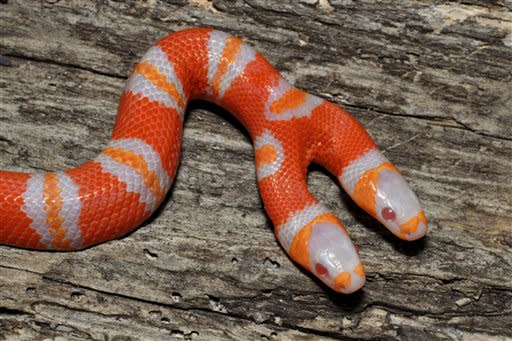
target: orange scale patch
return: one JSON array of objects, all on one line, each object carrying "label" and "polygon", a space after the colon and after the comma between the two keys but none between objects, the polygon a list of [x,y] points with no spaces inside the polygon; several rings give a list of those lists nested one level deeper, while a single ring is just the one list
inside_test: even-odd
[{"label": "orange scale patch", "polygon": [[267,144],[260,148],[255,151],[255,157],[256,167],[260,168],[259,167],[266,164],[270,164],[276,161],[277,159],[277,151],[275,147],[271,145]]},{"label": "orange scale patch", "polygon": [[342,272],[335,278],[334,285],[335,290],[338,292],[349,287],[352,281],[350,272]]},{"label": "orange scale patch", "polygon": [[[125,92],[121,97],[118,115],[114,129],[112,139],[131,138],[139,139],[150,145],[159,154],[162,164],[172,178],[176,167],[181,146],[182,128],[181,121],[176,110],[171,108],[164,107],[157,102],[142,98],[130,92]],[[150,127],[147,122],[151,122]]]},{"label": "orange scale patch", "polygon": [[361,277],[363,277],[365,276],[364,267],[362,263],[360,263],[354,268],[354,272]]},{"label": "orange scale patch", "polygon": [[[283,163],[279,172],[275,173],[271,177],[267,177],[258,182],[258,187],[265,204],[265,210],[273,222],[276,228],[283,223],[292,215],[296,212],[302,210],[305,206],[318,203],[310,196],[304,194],[308,192],[306,178],[297,178],[288,176],[292,172],[297,172],[297,168],[292,158],[288,158]],[[276,184],[287,183],[286,191],[281,192],[281,195],[276,196]]]},{"label": "orange scale patch", "polygon": [[408,233],[412,233],[416,232],[418,228],[420,223],[422,223],[426,226],[426,218],[423,211],[420,212],[420,213],[409,220],[405,223],[400,226],[401,231],[404,235]]},{"label": "orange scale patch", "polygon": [[360,177],[355,187],[353,197],[354,201],[366,211],[373,216],[377,215],[376,214],[376,201],[377,187],[379,174],[383,169],[392,170],[397,170],[390,162],[386,162],[379,166],[367,171]]},{"label": "orange scale patch", "polygon": [[82,204],[82,208],[80,216],[80,225],[82,238],[84,247],[117,238],[129,232],[143,222],[147,217],[144,204],[139,202],[140,195],[135,193],[126,192],[126,185],[118,180],[115,176],[102,172],[100,164],[92,161],[80,167],[68,171],[67,173],[75,182],[80,188],[80,193]]},{"label": "orange scale patch", "polygon": [[67,229],[63,224],[64,220],[60,213],[63,202],[60,188],[58,187],[59,181],[55,173],[47,173],[44,175],[43,186],[43,192],[44,208],[47,214],[47,223],[49,227],[49,231],[52,236],[52,248],[57,249],[69,249],[70,245],[70,241],[65,236]]},{"label": "orange scale patch", "polygon": [[[177,32],[172,35],[162,39],[157,44],[167,55],[170,61],[174,66],[174,70],[178,78],[181,82],[186,94],[192,98],[203,97],[208,87],[207,64],[208,66],[208,47],[209,33],[213,29],[205,28],[188,29],[186,32]],[[181,47],[185,44],[189,47],[185,51]],[[193,79],[188,75],[195,74]],[[175,52],[180,50],[180,53]]]},{"label": "orange scale patch", "polygon": [[[323,142],[323,146],[332,146],[320,151],[319,160],[329,171],[340,176],[346,167],[369,150],[374,149],[376,146],[371,137],[358,121],[347,112],[333,103],[324,100],[312,113],[312,125],[317,127],[315,134],[315,139]],[[332,136],[329,132],[336,132],[336,136]]]},{"label": "orange scale patch", "polygon": [[45,249],[44,245],[40,242],[40,237],[38,233],[30,227],[32,220],[23,211],[24,200],[22,196],[25,191],[30,175],[25,173],[19,173],[4,171],[0,171],[0,198],[4,199],[0,201],[0,221],[3,221],[0,225],[0,234],[2,237],[2,243],[8,245],[22,245],[25,247],[35,249]]},{"label": "orange scale patch", "polygon": [[307,95],[306,93],[296,88],[293,88],[288,91],[280,98],[272,103],[270,106],[270,111],[277,114],[280,114],[288,110],[296,108],[303,104],[305,102]]},{"label": "orange scale patch", "polygon": [[263,113],[268,96],[268,84],[277,84],[281,76],[269,62],[262,56],[258,53],[256,53],[255,59],[247,65],[242,77],[238,77],[234,79],[230,86],[225,92],[220,104],[228,111],[232,113],[248,130],[257,136],[263,131],[267,123],[266,119],[260,115],[255,115],[252,113]]}]

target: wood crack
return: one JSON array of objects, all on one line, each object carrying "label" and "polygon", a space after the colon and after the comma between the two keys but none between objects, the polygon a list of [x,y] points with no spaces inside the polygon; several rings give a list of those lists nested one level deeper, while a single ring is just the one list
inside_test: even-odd
[{"label": "wood crack", "polygon": [[[2,58],[14,58],[26,61],[37,63],[43,63],[55,66],[89,72],[96,75],[108,77],[125,80],[127,79],[127,76],[118,74],[101,71],[91,68],[82,66],[78,64],[66,63],[51,59],[37,56],[29,56],[13,52],[2,54]],[[13,65],[9,61],[7,66],[12,67]]]},{"label": "wood crack", "polygon": [[431,122],[431,124],[436,125],[442,125],[443,127],[457,129],[465,130],[478,135],[495,139],[506,141],[512,141],[512,137],[507,137],[499,135],[491,134],[485,132],[471,127],[469,125],[465,124],[453,117],[437,116],[427,116],[408,114],[385,111],[372,107],[358,105],[348,104],[343,104],[344,107],[349,108],[353,108],[362,111],[371,111],[382,115],[398,117],[419,119],[419,120]]}]

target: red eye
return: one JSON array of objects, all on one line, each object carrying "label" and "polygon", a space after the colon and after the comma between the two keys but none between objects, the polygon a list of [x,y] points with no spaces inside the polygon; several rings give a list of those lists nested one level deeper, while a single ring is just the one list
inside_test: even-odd
[{"label": "red eye", "polygon": [[328,274],[328,269],[320,263],[316,263],[315,268],[315,272],[319,275],[324,275]]},{"label": "red eye", "polygon": [[395,220],[396,218],[396,214],[392,208],[388,207],[384,207],[381,211],[381,216],[386,220]]}]

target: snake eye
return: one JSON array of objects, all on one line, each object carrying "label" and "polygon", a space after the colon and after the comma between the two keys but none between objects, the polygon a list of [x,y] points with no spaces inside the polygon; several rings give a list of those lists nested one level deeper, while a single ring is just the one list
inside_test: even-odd
[{"label": "snake eye", "polygon": [[319,275],[323,276],[328,274],[328,270],[325,266],[320,263],[316,263],[315,268],[315,272]]},{"label": "snake eye", "polygon": [[396,219],[396,214],[394,210],[392,208],[388,207],[384,207],[381,211],[381,215],[383,219],[390,221],[392,221]]}]

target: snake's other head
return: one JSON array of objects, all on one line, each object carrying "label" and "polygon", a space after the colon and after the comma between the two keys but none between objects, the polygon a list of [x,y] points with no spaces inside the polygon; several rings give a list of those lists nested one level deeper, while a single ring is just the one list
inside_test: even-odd
[{"label": "snake's other head", "polygon": [[341,292],[346,294],[354,292],[361,288],[365,282],[365,276],[363,266],[359,259],[358,253],[344,228],[333,222],[318,222],[312,226],[311,231],[307,245],[309,257],[309,267],[314,274],[327,285],[336,291]]},{"label": "snake's other head", "polygon": [[358,205],[382,223],[394,234],[404,240],[412,241],[422,238],[427,232],[427,222],[423,211],[417,198],[397,168],[390,162],[376,149],[371,149],[364,154],[357,158],[344,168],[339,178],[340,183]]},{"label": "snake's other head", "polygon": [[396,235],[402,239],[410,241],[416,240],[421,238],[426,234],[427,228],[427,224],[425,215],[416,196],[397,169],[393,167],[390,169],[382,169],[379,174],[376,191],[376,215],[377,219]]},{"label": "snake's other head", "polygon": [[404,240],[413,241],[421,238],[426,234],[427,228],[427,224],[425,215],[416,196],[398,170],[390,162],[385,162],[379,166],[365,173],[359,180],[353,197],[359,205],[376,218],[390,230],[395,235]]}]

